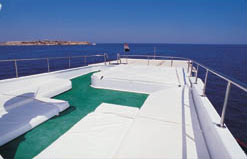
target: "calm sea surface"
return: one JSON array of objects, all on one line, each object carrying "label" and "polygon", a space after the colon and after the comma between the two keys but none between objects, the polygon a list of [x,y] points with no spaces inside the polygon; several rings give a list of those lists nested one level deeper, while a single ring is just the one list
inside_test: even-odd
[{"label": "calm sea surface", "polygon": [[[197,61],[242,83],[246,88],[247,80],[247,45],[203,45],[181,44],[129,44],[131,51],[127,54],[148,54],[153,55],[154,46],[156,49],[156,55],[163,55],[185,57],[190,58]],[[123,44],[98,44],[95,46],[0,46],[0,60],[11,59],[54,57],[73,56],[99,54],[108,53],[110,59],[116,59],[116,54],[123,52]],[[231,90],[226,116],[226,124],[234,135],[234,137],[246,144],[247,144],[247,94],[233,86]],[[208,97],[215,107],[219,114],[221,114],[222,107],[227,83],[211,74],[209,74],[208,80],[208,84],[206,92]],[[20,76],[23,76],[31,74],[46,72],[47,68],[46,60],[40,60],[36,61],[30,61],[18,62],[18,65]],[[0,62],[0,79],[15,77],[14,62]],[[50,63],[51,71],[68,68],[68,59],[61,59],[59,60],[51,60]],[[71,60],[71,67],[75,67],[84,65],[83,60],[84,59],[78,58]],[[199,77],[204,79],[205,71],[199,70]],[[87,61],[89,63],[97,62],[92,59]]]}]

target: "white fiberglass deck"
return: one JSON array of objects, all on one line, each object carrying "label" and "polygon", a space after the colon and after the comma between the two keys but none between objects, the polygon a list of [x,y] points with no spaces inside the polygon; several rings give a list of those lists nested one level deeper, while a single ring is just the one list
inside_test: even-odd
[{"label": "white fiberglass deck", "polygon": [[[187,61],[174,61],[172,68],[170,62],[158,60],[150,60],[148,64],[146,60],[128,60],[129,64],[116,65],[68,70],[52,74],[57,78],[69,79],[93,71],[102,70],[92,75],[92,86],[98,88],[110,89],[134,92],[142,92],[150,94],[148,98],[140,109],[112,104],[102,103],[96,110],[85,117],[49,146],[36,156],[36,158],[204,158],[211,158],[216,159],[221,158],[225,159],[232,158],[246,158],[243,152],[232,136],[227,128],[219,128],[216,124],[220,118],[215,110],[207,98],[201,96],[203,85],[202,81],[198,78],[198,84],[192,84],[191,80],[195,80],[187,74]],[[41,89],[40,93],[44,92]]]},{"label": "white fiberglass deck", "polygon": [[[103,103],[94,112],[89,114],[80,121],[72,128],[51,145],[38,155],[37,158],[76,158],[80,156],[80,158],[205,158],[210,158],[209,154],[198,120],[197,115],[191,98],[190,87],[185,83],[189,83],[184,67],[166,67],[131,65],[119,65],[101,72],[95,73],[92,77],[92,86],[102,88],[130,91],[139,92],[146,92],[151,93],[140,109]],[[94,83],[95,77],[98,83]],[[108,81],[103,84],[100,82],[104,81]],[[127,85],[130,80],[131,85]],[[145,86],[149,83],[149,87]],[[153,87],[156,83],[158,85]]]}]

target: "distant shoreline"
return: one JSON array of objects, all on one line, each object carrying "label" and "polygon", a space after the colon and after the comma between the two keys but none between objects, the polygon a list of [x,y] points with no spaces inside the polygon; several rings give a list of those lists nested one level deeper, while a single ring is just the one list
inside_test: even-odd
[{"label": "distant shoreline", "polygon": [[[0,46],[60,46],[58,45],[63,46],[69,45],[67,46],[80,45],[94,45],[96,44],[91,42],[85,41],[80,41],[82,42],[74,41],[52,41],[44,40],[42,41],[17,41],[1,42],[0,40]],[[219,46],[219,45],[223,46],[227,45],[232,46],[239,46],[239,45],[243,46],[247,46],[247,42],[246,44],[227,44],[221,43],[223,44],[217,43],[219,44],[200,43],[141,43],[135,42],[137,43],[130,42],[127,44],[132,45],[157,45],[158,48],[158,45],[214,45]],[[115,44],[119,45],[120,44],[124,44],[120,42],[117,43],[96,43],[99,44]],[[49,43],[43,43],[45,42],[51,42]]]},{"label": "distant shoreline", "polygon": [[44,40],[40,40],[38,41],[11,41],[0,43],[0,46],[45,46],[43,45],[47,46],[62,45],[91,45],[91,43],[86,41],[56,41]]}]

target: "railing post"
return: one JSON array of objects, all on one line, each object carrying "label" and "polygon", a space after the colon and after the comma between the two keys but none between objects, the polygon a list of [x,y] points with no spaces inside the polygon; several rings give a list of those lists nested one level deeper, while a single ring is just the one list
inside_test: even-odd
[{"label": "railing post", "polygon": [[104,65],[106,65],[106,54],[104,52]]},{"label": "railing post", "polygon": [[155,61],[156,51],[156,47],[154,47],[154,59]]},{"label": "railing post", "polygon": [[187,72],[188,74],[189,72],[190,61],[188,59],[188,63]]},{"label": "railing post", "polygon": [[69,57],[69,69],[71,66],[71,57]]},{"label": "railing post", "polygon": [[18,78],[18,71],[17,60],[15,60],[15,68],[16,74],[16,78]]},{"label": "railing post", "polygon": [[200,64],[197,64],[196,75],[195,83],[193,84],[197,84],[198,77],[199,65]]},{"label": "railing post", "polygon": [[188,76],[192,77],[193,66],[193,62],[191,60],[190,63],[190,75]]},{"label": "railing post", "polygon": [[205,95],[206,91],[206,88],[208,75],[208,69],[206,69],[206,73],[204,81],[203,93],[202,96],[206,96],[206,93]]},{"label": "railing post", "polygon": [[173,65],[173,57],[171,60],[171,68]]},{"label": "railing post", "polygon": [[121,63],[121,56],[119,52],[118,54],[118,58],[120,65]]},{"label": "railing post", "polygon": [[47,58],[47,67],[49,73],[50,71],[50,67],[49,62],[49,58]]},{"label": "railing post", "polygon": [[149,57],[148,55],[148,66],[150,61]]},{"label": "railing post", "polygon": [[87,58],[86,60],[87,56],[84,56],[84,64],[87,65]]},{"label": "railing post", "polygon": [[117,61],[118,65],[120,62],[119,57],[119,53],[117,53]]},{"label": "railing post", "polygon": [[111,62],[111,58],[110,60],[109,57],[107,53],[105,53],[106,55],[106,62],[108,59],[108,63],[110,66]]},{"label": "railing post", "polygon": [[220,123],[220,127],[224,127],[224,124],[225,114],[227,106],[229,94],[230,93],[231,83],[229,80],[228,82],[225,95],[224,103],[222,111],[221,119]]}]

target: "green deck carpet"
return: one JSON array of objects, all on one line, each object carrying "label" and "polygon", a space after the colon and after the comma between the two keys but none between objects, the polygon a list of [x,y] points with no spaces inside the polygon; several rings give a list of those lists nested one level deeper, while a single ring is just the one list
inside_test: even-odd
[{"label": "green deck carpet", "polygon": [[0,154],[5,158],[32,158],[38,154],[58,138],[71,128],[72,126],[89,113],[95,110],[102,102],[123,105],[135,107],[141,107],[148,95],[146,94],[142,94],[126,92],[107,90],[101,89],[97,89],[90,87],[91,78],[92,72],[74,79],[72,79],[72,89],[53,98],[69,101],[70,107],[58,116],[51,119],[42,124],[21,136],[10,142],[0,147]]}]

